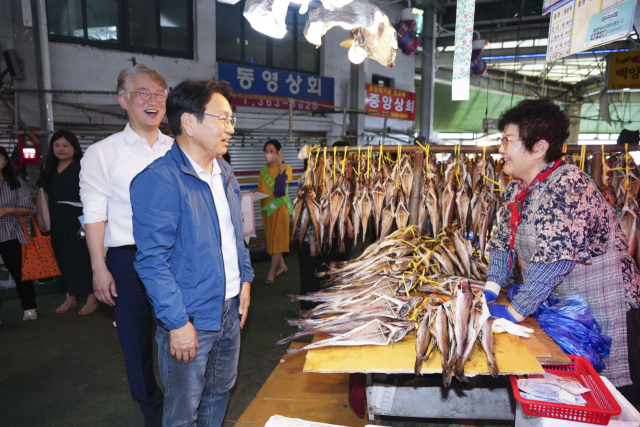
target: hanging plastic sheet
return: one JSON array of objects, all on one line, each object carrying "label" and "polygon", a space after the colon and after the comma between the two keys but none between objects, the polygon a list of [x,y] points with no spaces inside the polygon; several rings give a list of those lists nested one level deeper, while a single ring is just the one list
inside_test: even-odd
[{"label": "hanging plastic sheet", "polygon": [[290,0],[246,0],[243,16],[249,21],[253,29],[268,36],[281,39],[286,33],[286,16],[289,6]]},{"label": "hanging plastic sheet", "polygon": [[453,66],[452,89],[452,100],[469,100],[470,80],[470,70],[473,36],[473,31],[475,8],[475,0],[458,0],[456,11],[455,44]]}]

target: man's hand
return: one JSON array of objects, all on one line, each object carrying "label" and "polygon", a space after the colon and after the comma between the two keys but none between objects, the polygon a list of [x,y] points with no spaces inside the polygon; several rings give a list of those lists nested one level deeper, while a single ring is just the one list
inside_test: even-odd
[{"label": "man's hand", "polygon": [[199,348],[197,332],[191,322],[187,322],[185,325],[177,329],[170,331],[170,353],[172,357],[176,357],[178,362],[183,361],[186,365],[190,361],[195,361],[196,355],[196,348]]},{"label": "man's hand", "polygon": [[111,306],[115,306],[115,303],[111,297],[118,297],[116,290],[115,282],[111,274],[105,265],[93,270],[93,283],[94,293],[97,299],[102,302]]},{"label": "man's hand", "polygon": [[84,228],[81,226],[80,226],[77,232],[77,235],[79,239],[83,240],[85,239]]},{"label": "man's hand", "polygon": [[12,208],[5,207],[1,207],[0,210],[0,218],[10,213],[11,209]]},{"label": "man's hand", "polygon": [[238,312],[241,316],[240,325],[241,329],[243,328],[246,320],[250,303],[250,290],[251,282],[244,282],[242,288],[240,296],[240,302]]}]

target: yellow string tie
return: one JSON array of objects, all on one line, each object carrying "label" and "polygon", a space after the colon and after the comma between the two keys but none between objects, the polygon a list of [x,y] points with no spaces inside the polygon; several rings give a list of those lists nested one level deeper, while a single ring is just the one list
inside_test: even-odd
[{"label": "yellow string tie", "polygon": [[344,176],[345,165],[347,161],[347,145],[346,147],[345,145],[344,150],[342,165],[341,174]]},{"label": "yellow string tie", "polygon": [[567,149],[567,144],[563,144],[562,152],[563,154],[563,160],[567,159],[566,158],[565,153],[566,155]]},{"label": "yellow string tie", "polygon": [[601,147],[602,160],[603,176],[603,184],[606,186],[608,186],[607,175],[606,165],[605,161],[605,157],[604,144],[602,144]]},{"label": "yellow string tie", "polygon": [[397,170],[396,177],[396,188],[399,189],[400,187],[400,171],[401,151],[401,145],[398,145],[397,165],[396,170]]},{"label": "yellow string tie", "polygon": [[485,160],[486,150],[486,146],[483,146],[482,162],[483,168],[483,185],[486,185],[486,178],[487,180],[485,173],[486,169]]},{"label": "yellow string tie", "polygon": [[409,296],[409,290],[405,280],[405,272],[403,272],[402,276],[402,280],[406,291],[406,295]]},{"label": "yellow string tie", "polygon": [[360,174],[360,168],[361,150],[361,146],[358,146],[358,155],[357,159],[358,165],[358,177]]},{"label": "yellow string tie", "polygon": [[370,175],[370,163],[372,150],[372,146],[370,144],[367,148],[367,171],[366,175],[368,179]]},{"label": "yellow string tie", "polygon": [[324,153],[323,156],[324,156],[323,175],[323,185],[325,185],[326,179],[327,154],[327,148],[325,145],[324,149]]},{"label": "yellow string tie", "polygon": [[383,158],[383,147],[384,146],[380,145],[379,155],[378,170],[379,172],[381,169],[381,165]]},{"label": "yellow string tie", "polygon": [[580,157],[580,167],[583,172],[584,170],[584,166],[586,154],[586,145],[582,145]]},{"label": "yellow string tie", "polygon": [[628,150],[628,143],[625,143],[625,158],[624,156],[625,164],[625,189],[628,190],[629,188],[629,169],[628,155],[629,157]]},{"label": "yellow string tie", "polygon": [[460,145],[456,145],[454,148],[454,162],[455,176],[459,186],[461,184],[459,178],[458,174],[459,172],[459,164],[457,161],[460,151]]},{"label": "yellow string tie", "polygon": [[336,172],[337,154],[337,147],[335,146],[332,148],[334,149],[333,158],[333,172],[334,184],[336,181]]},{"label": "yellow string tie", "polygon": [[488,181],[499,186],[500,186],[500,183],[489,178],[485,177],[486,181]]}]

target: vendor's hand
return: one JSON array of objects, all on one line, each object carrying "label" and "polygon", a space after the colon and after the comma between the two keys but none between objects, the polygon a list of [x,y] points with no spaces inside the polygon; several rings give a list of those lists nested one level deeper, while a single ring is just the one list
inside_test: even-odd
[{"label": "vendor's hand", "polygon": [[514,323],[503,318],[494,320],[492,327],[492,331],[495,333],[502,333],[506,332],[510,334],[526,338],[530,338],[530,334],[534,333],[534,330]]},{"label": "vendor's hand", "polygon": [[77,232],[77,235],[79,239],[84,240],[85,238],[84,232],[84,228],[81,226],[80,226]]},{"label": "vendor's hand", "polygon": [[115,303],[111,297],[118,297],[116,290],[115,282],[111,274],[105,265],[103,265],[93,270],[93,287],[96,298],[100,301],[111,306],[115,306]]},{"label": "vendor's hand", "polygon": [[240,301],[239,305],[238,312],[241,317],[240,324],[241,329],[244,327],[248,313],[250,302],[250,290],[251,282],[244,282],[242,286],[242,290],[240,296]]},{"label": "vendor's hand", "polygon": [[187,322],[185,325],[177,329],[170,331],[170,353],[172,357],[176,357],[177,362],[183,361],[186,365],[190,361],[195,361],[196,355],[196,348],[199,348],[198,337],[197,332],[191,322]]},{"label": "vendor's hand", "polygon": [[485,283],[485,286],[483,290],[487,303],[490,304],[494,303],[497,299],[500,292],[501,287],[497,283],[489,281]]}]

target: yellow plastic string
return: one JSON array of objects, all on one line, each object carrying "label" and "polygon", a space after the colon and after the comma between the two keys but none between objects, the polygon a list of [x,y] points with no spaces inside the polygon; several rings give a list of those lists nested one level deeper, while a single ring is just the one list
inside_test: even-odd
[{"label": "yellow plastic string", "polygon": [[403,272],[402,276],[402,280],[405,288],[406,294],[408,297],[409,295],[409,290],[405,280],[405,273],[407,272]]},{"label": "yellow plastic string", "polygon": [[335,184],[336,176],[336,172],[337,154],[337,148],[338,147],[334,146],[333,160],[333,174],[334,182]]},{"label": "yellow plastic string", "polygon": [[605,186],[608,186],[607,177],[607,172],[606,168],[605,159],[604,144],[601,145],[602,154],[602,158],[603,178],[603,182]]},{"label": "yellow plastic string", "polygon": [[357,156],[358,170],[357,174],[359,177],[360,173],[360,168],[361,150],[361,146],[358,146],[358,158]]},{"label": "yellow plastic string", "polygon": [[327,148],[325,145],[324,149],[324,153],[323,156],[324,156],[323,175],[323,185],[325,184],[326,180],[326,171],[327,153]]},{"label": "yellow plastic string", "polygon": [[584,170],[584,166],[586,154],[586,145],[582,145],[580,157],[580,167],[583,172]]},{"label": "yellow plastic string", "polygon": [[355,169],[355,167],[352,167],[352,168],[354,172],[357,176],[360,176],[360,172]]},{"label": "yellow plastic string", "polygon": [[485,177],[486,181],[488,181],[499,186],[500,186],[500,183],[489,178]]},{"label": "yellow plastic string", "polygon": [[483,184],[486,185],[486,178],[487,180],[485,173],[484,173],[486,169],[485,160],[486,150],[486,146],[483,146],[482,162],[483,168]]},{"label": "yellow plastic string", "polygon": [[[314,172],[312,176],[314,179],[315,180],[315,170],[317,166],[318,159],[320,152],[320,145],[316,145],[312,147],[310,151],[311,152],[314,150],[316,150],[316,155],[313,167],[313,172]],[[314,180],[313,184],[315,185],[317,184]]]},{"label": "yellow plastic string", "polygon": [[396,163],[397,161],[396,172],[397,170],[396,177],[396,188],[399,189],[400,187],[400,175],[401,151],[401,145],[398,145],[398,153]]},{"label": "yellow plastic string", "polygon": [[369,178],[370,174],[370,164],[372,152],[372,147],[370,144],[367,148],[367,178]]},{"label": "yellow plastic string", "polygon": [[454,148],[454,164],[455,176],[459,186],[460,185],[459,174],[458,176],[459,170],[459,163],[457,162],[460,151],[460,145],[456,145]]},{"label": "yellow plastic string", "polygon": [[426,147],[426,151],[425,158],[426,163],[427,175],[428,179],[431,179],[430,172],[429,152],[430,147],[427,143]]},{"label": "yellow plastic string", "polygon": [[381,165],[383,158],[383,147],[384,146],[380,145],[379,155],[378,170],[379,172],[381,169]]},{"label": "yellow plastic string", "polygon": [[342,164],[341,174],[344,176],[345,165],[347,161],[347,146],[344,147],[343,161],[341,162]]},{"label": "yellow plastic string", "polygon": [[401,240],[401,242],[402,242],[414,248],[414,249],[418,249],[415,245],[411,244],[411,243],[404,240]]},{"label": "yellow plastic string", "polygon": [[566,158],[565,153],[566,155],[567,149],[567,144],[563,144],[562,152],[563,154],[563,160],[567,159]]},{"label": "yellow plastic string", "polygon": [[629,165],[628,158],[629,154],[628,153],[628,143],[625,143],[625,158],[624,156],[625,164],[625,189],[629,189]]}]

